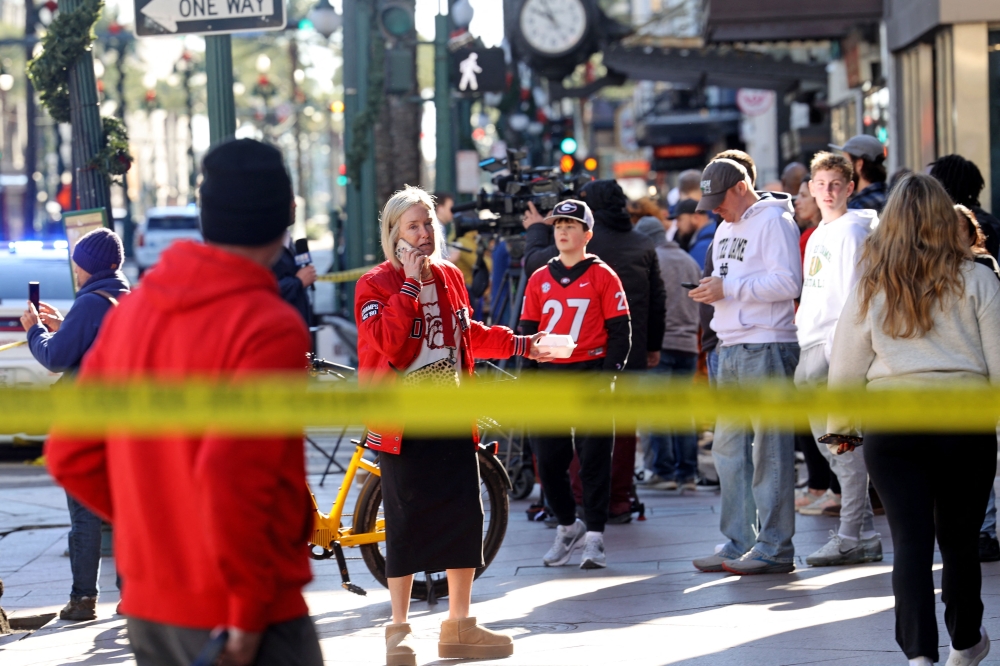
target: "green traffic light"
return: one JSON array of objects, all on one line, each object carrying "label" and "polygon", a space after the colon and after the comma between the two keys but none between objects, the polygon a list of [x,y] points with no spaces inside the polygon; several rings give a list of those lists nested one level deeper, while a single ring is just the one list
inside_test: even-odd
[{"label": "green traffic light", "polygon": [[574,154],[577,150],[578,145],[576,141],[573,137],[565,137],[560,144],[560,150],[565,154],[569,155]]},{"label": "green traffic light", "polygon": [[345,186],[347,185],[348,179],[346,175],[341,175],[336,178],[338,186]]}]

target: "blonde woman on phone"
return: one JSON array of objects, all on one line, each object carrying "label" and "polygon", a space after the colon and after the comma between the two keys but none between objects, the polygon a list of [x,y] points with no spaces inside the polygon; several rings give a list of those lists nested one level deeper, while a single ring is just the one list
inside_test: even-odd
[{"label": "blonde woman on phone", "polygon": [[[414,573],[446,570],[448,579],[450,617],[442,623],[438,656],[445,658],[501,658],[514,654],[511,637],[482,628],[469,614],[475,569],[483,565],[483,508],[481,504],[476,432],[458,437],[420,436],[404,435],[405,426],[368,424],[368,446],[380,452],[381,477],[386,529],[386,572],[392,607],[392,623],[386,629],[386,662],[388,666],[415,666],[416,658],[407,617]],[[423,189],[408,186],[396,193],[384,206],[380,220],[382,249],[388,259],[360,278],[356,291],[355,315],[358,326],[359,384],[398,383],[459,386],[472,375],[476,358],[500,359],[520,355],[539,360],[546,356],[534,343],[537,337],[518,336],[503,326],[488,327],[470,318],[471,310],[463,276],[458,268],[441,258],[433,200]]]}]

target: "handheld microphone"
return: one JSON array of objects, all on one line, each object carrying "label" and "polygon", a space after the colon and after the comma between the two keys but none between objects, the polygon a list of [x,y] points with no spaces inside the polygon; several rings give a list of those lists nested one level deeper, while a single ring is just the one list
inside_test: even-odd
[{"label": "handheld microphone", "polygon": [[[294,250],[296,267],[301,268],[313,264],[309,248],[308,239],[301,238],[294,241]],[[309,289],[315,291],[315,285],[310,285]]]}]

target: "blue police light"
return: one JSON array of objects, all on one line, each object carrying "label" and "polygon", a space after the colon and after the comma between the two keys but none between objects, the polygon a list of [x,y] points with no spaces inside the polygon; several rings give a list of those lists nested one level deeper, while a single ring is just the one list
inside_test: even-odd
[{"label": "blue police light", "polygon": [[578,145],[576,141],[573,137],[566,137],[561,140],[560,146],[560,150],[565,154],[569,155],[574,154],[577,150]]}]

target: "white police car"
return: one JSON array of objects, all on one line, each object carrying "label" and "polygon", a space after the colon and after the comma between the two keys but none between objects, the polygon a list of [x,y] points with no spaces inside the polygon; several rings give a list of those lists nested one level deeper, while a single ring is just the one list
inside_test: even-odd
[{"label": "white police car", "polygon": [[147,270],[157,263],[163,251],[176,241],[183,239],[202,240],[199,219],[199,212],[195,204],[184,207],[156,207],[148,209],[145,221],[138,227],[134,245],[134,257],[140,272]]},{"label": "white police car", "polygon": [[[40,299],[56,308],[65,315],[72,306],[74,298],[67,244],[65,240],[49,241],[15,241],[0,246],[0,347],[6,344],[26,340],[27,336],[19,319],[27,308],[29,282],[39,282]],[[50,372],[33,358],[27,344],[0,352],[0,386],[51,384],[62,375]]]}]

